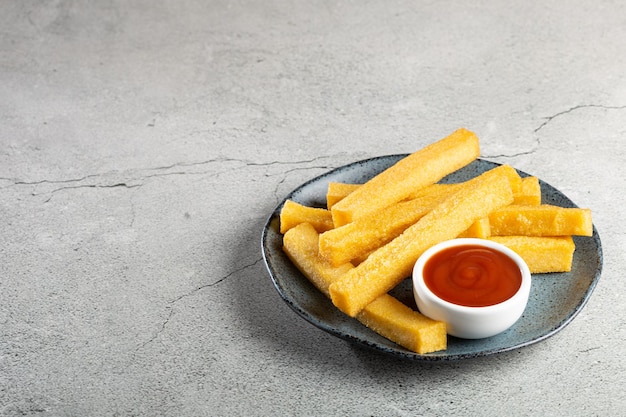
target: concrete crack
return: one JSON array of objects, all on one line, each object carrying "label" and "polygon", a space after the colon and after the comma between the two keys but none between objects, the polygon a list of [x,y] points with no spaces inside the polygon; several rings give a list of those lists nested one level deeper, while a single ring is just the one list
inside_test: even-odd
[{"label": "concrete crack", "polygon": [[599,346],[594,346],[596,347],[591,347],[587,349],[581,350],[580,353],[587,353],[591,351],[596,350],[602,348]]},{"label": "concrete crack", "polygon": [[[193,162],[180,162],[168,165],[125,171],[110,171],[98,174],[91,174],[80,177],[61,179],[44,179],[29,181],[12,178],[0,178],[0,180],[8,183],[1,188],[16,186],[26,186],[33,187],[32,195],[49,194],[47,201],[57,192],[82,188],[113,188],[117,187],[132,188],[140,187],[147,179],[179,175],[205,175],[218,176],[227,172],[253,167],[289,166],[296,167],[286,171],[281,171],[281,175],[298,170],[321,168],[329,168],[324,164],[314,167],[297,165],[310,164],[331,157],[329,156],[322,156],[310,159],[294,161],[279,161],[259,162],[243,159],[225,157]],[[241,166],[226,168],[216,171],[212,169],[196,169],[224,163],[237,163]]]},{"label": "concrete crack", "polygon": [[[317,165],[319,166],[314,166],[298,167],[290,169],[286,171],[282,171],[273,175],[280,175],[281,179],[276,183],[274,188],[274,192],[275,201],[280,201],[281,197],[280,187],[284,184],[287,178],[287,175],[293,172],[305,170],[308,171],[308,170],[317,169],[328,170],[334,168],[334,166],[322,165]],[[267,174],[266,177],[270,177],[271,175]]]},{"label": "concrete crack", "polygon": [[525,151],[523,151],[511,154],[500,154],[488,155],[484,155],[485,158],[514,158],[535,153],[539,148],[541,144],[540,138],[536,137],[534,146],[532,146],[529,150]]},{"label": "concrete crack", "polygon": [[168,314],[164,321],[162,323],[160,327],[154,335],[149,339],[136,348],[136,352],[137,351],[141,349],[155,341],[160,334],[164,332],[166,327],[173,315],[174,314],[172,306],[167,306]]},{"label": "concrete crack", "polygon": [[60,191],[72,189],[87,188],[115,188],[120,187],[130,189],[134,188],[141,187],[141,184],[129,185],[125,183],[118,183],[114,184],[106,185],[91,184],[87,184],[81,185],[60,187],[52,190],[49,193],[49,197],[44,202],[46,203],[50,201],[55,193]]},{"label": "concrete crack", "polygon": [[[580,110],[592,108],[610,110],[621,110],[626,109],[626,106],[612,106],[596,104],[584,104],[580,105],[577,105],[544,118],[544,121],[532,131],[536,134],[557,118]],[[505,154],[483,155],[486,158],[514,158],[535,153],[541,147],[541,140],[539,135],[535,135],[535,144],[528,150],[519,152],[512,154]]]},{"label": "concrete crack", "polygon": [[585,104],[581,105],[578,105],[557,113],[551,116],[546,117],[543,123],[542,123],[533,131],[536,133],[538,132],[555,119],[566,114],[568,114],[581,109],[590,108],[597,108],[609,110],[619,110],[626,109],[626,106],[611,106],[595,104]]},{"label": "concrete crack", "polygon": [[204,289],[215,286],[223,282],[229,278],[249,268],[253,267],[262,261],[262,259],[257,259],[250,263],[242,266],[230,272],[216,281],[196,287],[196,288],[169,301],[166,307],[167,315],[153,336],[139,345],[135,350],[138,351],[156,340],[166,329],[170,321],[174,315],[174,305],[180,301]]},{"label": "concrete crack", "polygon": [[244,265],[232,271],[226,275],[220,278],[216,281],[202,285],[188,292],[177,297],[169,302],[171,306],[172,305],[185,298],[191,296],[199,291],[203,290],[203,289],[215,286],[219,284],[234,275],[238,274],[238,273],[256,265],[263,260],[262,259],[258,259],[248,264]]}]

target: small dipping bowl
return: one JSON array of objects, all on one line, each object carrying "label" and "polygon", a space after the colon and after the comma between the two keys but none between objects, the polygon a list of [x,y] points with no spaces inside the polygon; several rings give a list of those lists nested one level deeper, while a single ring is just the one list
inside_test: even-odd
[{"label": "small dipping bowl", "polygon": [[442,242],[426,250],[416,262],[413,272],[413,291],[417,306],[421,313],[432,319],[445,322],[448,334],[464,339],[478,339],[493,336],[510,328],[522,315],[527,305],[531,286],[531,274],[527,265],[519,255],[504,245],[489,240],[472,238],[459,238]]}]

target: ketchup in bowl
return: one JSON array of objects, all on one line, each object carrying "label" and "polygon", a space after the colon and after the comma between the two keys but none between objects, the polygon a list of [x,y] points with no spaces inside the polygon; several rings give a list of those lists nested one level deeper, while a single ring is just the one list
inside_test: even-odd
[{"label": "ketchup in bowl", "polygon": [[437,296],[447,301],[455,304],[473,307],[482,307],[500,303],[510,298],[519,290],[522,280],[522,275],[519,267],[512,259],[501,252],[487,247],[470,244],[450,247],[435,254],[425,263],[423,271],[424,280],[429,289]]},{"label": "ketchup in bowl", "polygon": [[448,334],[461,338],[476,339],[494,336],[510,328],[522,315],[526,307],[530,292],[532,278],[528,267],[520,256],[505,246],[489,240],[469,238],[459,238],[439,243],[425,251],[416,262],[413,272],[413,290],[418,310],[427,317],[445,322]]}]

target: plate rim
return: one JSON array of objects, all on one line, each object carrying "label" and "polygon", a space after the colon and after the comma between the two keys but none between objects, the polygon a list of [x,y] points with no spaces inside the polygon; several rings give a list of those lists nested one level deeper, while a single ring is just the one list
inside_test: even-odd
[{"label": "plate rim", "polygon": [[[344,333],[332,326],[312,316],[310,312],[303,308],[291,299],[278,278],[272,264],[267,242],[272,223],[278,221],[280,211],[285,202],[307,186],[331,176],[339,171],[380,160],[389,159],[400,159],[409,155],[408,153],[400,153],[375,156],[359,160],[333,168],[319,175],[309,179],[287,193],[266,219],[261,236],[261,246],[263,261],[274,287],[287,305],[302,318],[316,327],[334,336],[351,343],[371,349],[380,353],[414,361],[432,362],[453,361],[488,356],[515,350],[538,343],[551,337],[567,326],[581,311],[589,300],[601,276],[603,265],[603,257],[601,241],[596,225],[592,224],[593,232],[592,236],[583,238],[593,239],[598,253],[598,264],[594,275],[589,285],[585,290],[583,296],[570,313],[562,320],[550,329],[537,337],[508,346],[467,353],[445,354],[446,350],[424,354],[410,351],[396,344],[399,349],[392,349],[387,346],[383,346],[371,340],[367,340]],[[578,207],[572,200],[550,184],[538,178],[542,186],[546,186],[557,192],[574,207]],[[495,167],[504,164],[477,157],[476,161],[493,165]],[[521,176],[529,176],[530,174],[515,168]]]}]

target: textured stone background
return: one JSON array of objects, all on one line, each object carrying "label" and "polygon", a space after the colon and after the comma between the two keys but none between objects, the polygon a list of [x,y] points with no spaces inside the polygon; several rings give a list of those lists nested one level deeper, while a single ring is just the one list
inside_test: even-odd
[{"label": "textured stone background", "polygon": [[[626,123],[626,7],[619,1],[489,2],[433,1],[163,1],[5,0],[0,5],[0,415],[75,416],[313,415],[388,416],[443,415],[617,415],[626,408],[624,342],[625,197]],[[463,125],[481,137],[483,159],[509,163],[556,186],[578,204],[591,208],[604,245],[604,273],[588,305],[567,328],[544,342],[514,352],[468,361],[440,364],[406,363],[353,347],[299,319],[281,300],[266,273],[260,251],[261,230],[268,215],[292,188],[329,169],[371,156],[414,151]]]}]

